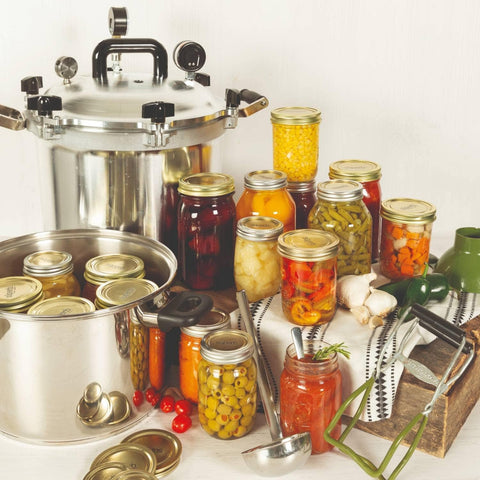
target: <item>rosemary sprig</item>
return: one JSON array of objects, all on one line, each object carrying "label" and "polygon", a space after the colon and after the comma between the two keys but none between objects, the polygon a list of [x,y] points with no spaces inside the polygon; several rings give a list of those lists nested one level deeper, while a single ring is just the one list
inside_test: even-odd
[{"label": "rosemary sprig", "polygon": [[343,354],[348,360],[350,357],[350,353],[347,346],[343,343],[338,343],[327,346],[322,348],[317,351],[313,357],[313,361],[322,361],[327,359],[334,353]]}]

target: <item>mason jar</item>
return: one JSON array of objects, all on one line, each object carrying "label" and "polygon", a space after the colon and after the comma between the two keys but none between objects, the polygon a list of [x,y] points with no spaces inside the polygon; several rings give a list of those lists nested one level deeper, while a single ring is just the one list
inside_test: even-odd
[{"label": "mason jar", "polygon": [[381,231],[380,254],[380,272],[390,279],[395,280],[422,275],[427,266],[430,250],[430,243],[433,223],[436,217],[436,208],[431,204],[422,200],[406,198],[397,198],[382,201],[380,213],[382,222]]},{"label": "mason jar", "polygon": [[310,212],[308,219],[308,228],[329,231],[336,234],[340,240],[338,252],[338,268],[337,273],[339,277],[348,274],[365,274],[371,272],[371,256],[372,218],[363,201],[363,187],[361,183],[349,180],[330,180],[317,184],[317,202]]},{"label": "mason jar", "polygon": [[276,170],[258,170],[247,173],[244,178],[244,190],[237,203],[236,209],[237,215],[237,220],[250,216],[262,216],[275,218],[283,223],[284,231],[295,230],[295,204],[291,196],[287,190],[287,176],[284,172]]},{"label": "mason jar", "polygon": [[229,175],[217,173],[198,173],[180,179],[178,190],[180,197],[178,215],[178,252],[179,272],[184,283],[190,288],[203,290],[214,289],[225,289],[233,284],[233,272],[234,242],[236,222],[235,204],[233,198],[234,190],[234,179]]},{"label": "mason jar", "polygon": [[274,295],[279,291],[281,279],[280,274],[280,259],[277,249],[277,239],[283,231],[283,225],[279,220],[269,217],[257,216],[243,217],[238,221],[234,261],[234,277],[237,291],[244,290],[250,303]]},{"label": "mason jar", "polygon": [[26,313],[30,307],[40,301],[44,298],[42,282],[32,277],[22,276],[10,276],[6,277],[0,278],[0,309],[12,313]]},{"label": "mason jar", "polygon": [[316,184],[315,180],[304,182],[288,182],[287,189],[295,203],[296,209],[296,229],[303,229],[308,227],[308,214],[316,202]]},{"label": "mason jar", "polygon": [[338,236],[330,232],[311,229],[303,229],[284,233],[278,238],[278,251],[281,257],[281,299],[283,312],[288,321],[301,326],[325,324],[333,318],[336,308],[337,255],[339,242]]},{"label": "mason jar", "polygon": [[94,304],[89,300],[81,297],[73,296],[61,296],[59,297],[52,297],[39,301],[29,308],[28,313],[30,315],[43,316],[53,316],[76,315],[94,312],[95,308]]},{"label": "mason jar", "polygon": [[252,337],[246,332],[238,330],[229,329],[210,333],[202,338],[200,352],[202,357],[198,369],[198,413],[201,426],[210,436],[220,439],[232,439],[244,436],[250,432],[253,427],[256,416],[257,394],[257,366],[253,357],[254,345]]},{"label": "mason jar", "polygon": [[372,217],[372,262],[377,261],[379,256],[380,226],[381,185],[380,187],[381,171],[381,167],[375,162],[364,160],[341,160],[331,164],[329,168],[329,175],[330,179],[344,179],[358,181],[363,185],[363,200]]}]

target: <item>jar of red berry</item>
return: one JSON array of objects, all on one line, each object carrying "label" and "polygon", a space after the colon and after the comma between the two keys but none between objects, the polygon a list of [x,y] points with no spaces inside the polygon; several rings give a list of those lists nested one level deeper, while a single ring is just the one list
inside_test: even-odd
[{"label": "jar of red berry", "polygon": [[179,272],[185,284],[192,289],[206,290],[211,289],[225,289],[233,284],[234,243],[236,224],[236,207],[233,199],[234,189],[234,180],[230,175],[215,173],[198,173],[180,179],[178,189],[180,195],[178,215],[178,250]]}]

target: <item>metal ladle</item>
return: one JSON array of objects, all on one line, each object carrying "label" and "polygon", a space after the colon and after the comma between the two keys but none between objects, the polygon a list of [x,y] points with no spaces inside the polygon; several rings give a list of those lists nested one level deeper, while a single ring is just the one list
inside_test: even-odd
[{"label": "metal ladle", "polygon": [[271,386],[267,376],[263,358],[259,347],[249,306],[245,291],[241,289],[236,295],[239,308],[246,330],[252,337],[254,341],[254,357],[257,363],[258,375],[258,386],[272,440],[272,442],[243,451],[242,455],[247,466],[260,475],[274,477],[290,473],[305,464],[311,454],[312,448],[311,438],[309,432],[295,434],[288,437],[283,437],[279,418],[275,408]]}]

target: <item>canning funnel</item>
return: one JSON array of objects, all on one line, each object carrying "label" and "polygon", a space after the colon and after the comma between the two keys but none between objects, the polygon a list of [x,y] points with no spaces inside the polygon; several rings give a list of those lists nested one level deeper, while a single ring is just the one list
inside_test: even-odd
[{"label": "canning funnel", "polygon": [[287,474],[302,466],[307,461],[311,454],[312,446],[309,432],[301,433],[283,438],[278,414],[275,409],[271,386],[267,376],[263,358],[258,343],[245,291],[241,289],[236,295],[240,311],[246,330],[252,337],[254,341],[254,357],[257,363],[258,373],[258,386],[272,440],[272,442],[243,451],[242,455],[247,465],[259,475],[271,477]]}]

